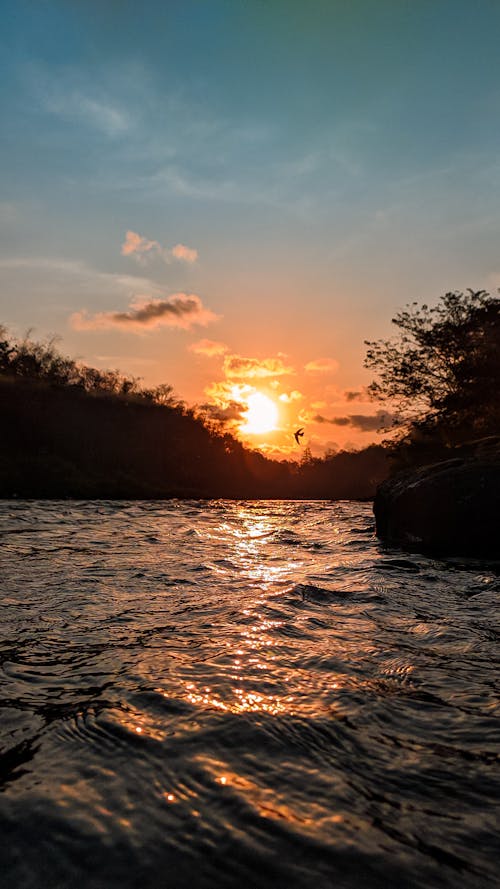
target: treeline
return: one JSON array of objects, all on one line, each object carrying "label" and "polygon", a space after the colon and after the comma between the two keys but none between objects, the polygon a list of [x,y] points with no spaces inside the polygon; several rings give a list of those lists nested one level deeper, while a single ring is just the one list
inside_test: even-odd
[{"label": "treeline", "polygon": [[87,366],[61,354],[56,345],[56,339],[52,339],[47,342],[35,342],[28,335],[20,341],[8,336],[6,327],[0,324],[0,375],[18,380],[33,381],[40,381],[55,387],[69,387],[74,391],[92,394],[124,396],[137,402],[168,405],[182,407],[182,403],[174,396],[172,386],[164,384],[151,388],[142,387],[138,378],[128,377],[115,370],[100,370]]},{"label": "treeline", "polygon": [[16,342],[3,330],[0,336],[0,497],[147,498],[278,498],[371,499],[378,483],[388,474],[388,459],[384,449],[376,445],[359,452],[342,452],[319,460],[306,455],[301,463],[271,460],[247,448],[225,431],[209,426],[175,396],[170,385],[144,389],[137,380],[115,372],[86,367],[60,354],[54,342],[39,343],[27,338]]},{"label": "treeline", "polygon": [[433,306],[412,304],[396,314],[392,321],[398,332],[394,338],[365,343],[368,347],[365,366],[377,374],[369,389],[374,398],[389,405],[398,418],[399,426],[388,445],[393,470],[425,465],[463,455],[473,454],[497,447],[494,441],[500,436],[500,298],[485,291],[468,289],[464,292],[448,292]]}]

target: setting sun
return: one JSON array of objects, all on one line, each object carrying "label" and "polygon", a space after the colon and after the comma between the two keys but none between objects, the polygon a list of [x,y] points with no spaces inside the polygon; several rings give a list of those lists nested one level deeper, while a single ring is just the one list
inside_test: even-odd
[{"label": "setting sun", "polygon": [[247,397],[246,401],[247,405],[247,410],[245,416],[245,423],[241,427],[241,431],[245,433],[256,434],[264,433],[272,431],[276,429],[278,421],[278,409],[275,403],[267,396],[261,393],[255,392]]}]

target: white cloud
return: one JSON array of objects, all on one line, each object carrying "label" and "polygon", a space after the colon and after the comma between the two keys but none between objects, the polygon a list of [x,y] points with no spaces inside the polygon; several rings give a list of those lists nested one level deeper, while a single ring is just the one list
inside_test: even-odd
[{"label": "white cloud", "polygon": [[127,115],[121,110],[109,104],[103,103],[93,98],[76,94],[73,99],[79,109],[79,115],[108,135],[113,136],[118,135],[124,132],[128,129],[130,124]]},{"label": "white cloud", "polygon": [[53,302],[68,304],[68,299],[74,304],[77,300],[88,299],[96,303],[112,299],[131,299],[138,293],[147,293],[154,297],[162,296],[164,289],[150,278],[99,271],[80,260],[74,260],[58,257],[19,256],[0,259],[0,269],[3,290],[10,293],[13,299],[21,297],[25,294],[50,296]]},{"label": "white cloud", "polygon": [[100,131],[108,137],[116,137],[121,135],[130,128],[131,122],[127,113],[111,101],[107,101],[85,92],[78,88],[68,89],[55,81],[45,79],[42,101],[47,111],[64,119],[78,121]]}]

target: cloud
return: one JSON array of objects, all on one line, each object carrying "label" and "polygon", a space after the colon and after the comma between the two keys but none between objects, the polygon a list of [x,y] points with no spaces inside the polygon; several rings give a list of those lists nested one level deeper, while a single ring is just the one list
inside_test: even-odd
[{"label": "cloud", "polygon": [[208,403],[200,405],[199,409],[206,418],[225,423],[241,421],[244,417],[248,407],[236,401],[230,401],[224,406],[216,404]]},{"label": "cloud", "polygon": [[337,360],[330,358],[319,358],[308,362],[305,366],[305,371],[312,373],[333,373],[337,371],[339,367],[339,363]]},{"label": "cloud", "polygon": [[[235,203],[250,206],[266,206],[300,213],[309,217],[316,205],[313,201],[303,181],[290,170],[285,169],[281,159],[274,164],[269,164],[269,159],[265,152],[260,156],[266,160],[264,167],[260,162],[258,168],[260,175],[258,179],[246,168],[240,169],[237,178],[226,178],[224,174],[227,167],[217,163],[213,164],[211,171],[204,175],[200,175],[186,157],[185,146],[180,146],[174,154],[172,161],[152,174],[147,181],[150,189],[156,194],[161,193],[179,195],[185,198],[229,204]],[[212,159],[227,153],[228,133],[219,132],[214,134]],[[245,150],[248,151],[248,140],[244,139]],[[262,169],[268,172],[262,180]]]},{"label": "cloud", "polygon": [[228,347],[223,343],[207,339],[202,339],[189,345],[188,350],[196,354],[211,357],[219,356],[224,354],[228,351]]},{"label": "cloud", "polygon": [[106,135],[113,136],[121,134],[129,128],[130,122],[126,114],[121,110],[90,97],[80,96],[75,97],[74,107],[79,107],[79,115],[97,128],[102,130]]},{"label": "cloud", "polygon": [[273,377],[293,374],[294,370],[283,363],[282,357],[261,359],[251,358],[246,358],[236,354],[232,354],[227,356],[224,361],[224,372],[227,377],[246,379]]},{"label": "cloud", "polygon": [[[226,203],[238,203],[242,202],[259,203],[260,192],[254,187],[248,187],[233,180],[216,177],[199,177],[189,170],[172,165],[168,166],[154,174],[153,180],[156,190],[160,187],[164,187],[168,192],[185,197],[203,200],[215,200]],[[268,203],[268,196],[265,189],[262,189],[262,198]]]},{"label": "cloud", "polygon": [[391,426],[395,425],[396,419],[395,415],[382,411],[377,411],[377,413],[368,415],[360,414],[356,414],[340,417],[327,418],[321,415],[315,415],[312,422],[323,424],[329,424],[341,427],[349,426],[363,432],[384,430]]},{"label": "cloud", "polygon": [[304,396],[298,390],[294,390],[289,393],[283,393],[279,396],[279,400],[284,403],[291,403],[295,401],[301,400]]},{"label": "cloud", "polygon": [[43,317],[40,306],[53,306],[67,314],[81,306],[87,306],[90,313],[98,312],[102,306],[125,306],[139,294],[148,294],[148,300],[165,298],[165,288],[149,277],[103,272],[81,261],[58,257],[19,256],[0,259],[0,283],[2,293],[8,293],[13,307],[19,301],[25,303],[29,299],[30,311],[35,324],[41,323]]},{"label": "cloud", "polygon": [[244,383],[233,383],[229,381],[220,381],[212,383],[205,388],[205,394],[209,400],[198,407],[203,415],[211,419],[226,423],[238,423],[244,420],[248,407],[247,400],[250,395],[255,394],[256,390],[251,386]]},{"label": "cloud", "polygon": [[344,397],[347,402],[359,401],[364,402],[369,401],[368,393],[366,387],[362,387],[361,389],[357,390],[348,390],[344,391]]},{"label": "cloud", "polygon": [[196,261],[198,257],[198,252],[195,248],[191,248],[183,244],[179,243],[172,248],[170,252],[172,256],[176,259],[190,263],[192,263]]},{"label": "cloud", "polygon": [[193,263],[198,259],[198,250],[179,243],[170,249],[166,247],[162,247],[158,241],[149,239],[131,230],[127,230],[125,240],[121,246],[121,254],[124,256],[131,256],[140,262],[144,262],[148,258],[152,256],[159,256],[164,262],[168,264],[174,259],[182,262]]},{"label": "cloud", "polygon": [[153,241],[146,238],[133,231],[129,230],[126,233],[126,237],[124,242],[121,247],[121,254],[125,256],[132,255],[140,257],[153,250],[157,251],[162,249],[157,241]]},{"label": "cloud", "polygon": [[49,91],[42,99],[46,110],[66,120],[72,120],[91,127],[109,137],[118,137],[131,128],[131,120],[127,113],[110,102],[104,102],[77,89],[66,92],[62,90],[52,82],[49,86]]},{"label": "cloud", "polygon": [[330,419],[318,414],[312,418],[313,422],[321,424],[328,423],[333,425],[342,426],[346,426],[350,425],[350,417],[337,417]]},{"label": "cloud", "polygon": [[210,401],[224,407],[231,402],[245,402],[248,395],[256,391],[253,387],[243,383],[233,383],[229,381],[217,381],[208,385],[204,390],[206,395]]},{"label": "cloud", "polygon": [[114,328],[139,332],[145,329],[151,329],[163,326],[187,329],[196,324],[205,325],[218,317],[203,305],[201,299],[195,294],[176,293],[165,299],[157,299],[139,298],[131,303],[129,310],[125,312],[103,312],[89,315],[84,311],[73,314],[70,320],[72,327],[77,330],[89,330],[110,329]]}]

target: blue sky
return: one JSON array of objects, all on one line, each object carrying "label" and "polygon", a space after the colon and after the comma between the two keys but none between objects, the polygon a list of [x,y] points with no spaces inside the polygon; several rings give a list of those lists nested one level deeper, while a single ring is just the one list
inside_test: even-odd
[{"label": "blue sky", "polygon": [[[3,119],[0,219],[0,318],[17,333],[34,326],[37,336],[58,332],[64,349],[94,365],[118,367],[152,382],[168,381],[190,402],[207,400],[206,388],[226,381],[222,354],[263,361],[278,358],[295,373],[275,377],[275,393],[299,392],[304,396],[284,423],[306,422],[314,450],[330,444],[366,443],[368,434],[349,424],[313,426],[314,402],[331,418],[350,415],[341,393],[362,387],[368,379],[362,369],[363,340],[387,334],[393,311],[412,300],[433,301],[445,290],[499,286],[500,186],[500,4],[494,0],[418,0],[324,0],[188,0],[164,2],[3,1],[0,93]],[[134,313],[131,303],[165,300],[176,294],[196,294],[204,311],[177,323],[170,305],[161,325],[115,324],[112,313]],[[188,349],[202,337],[225,344],[226,351],[213,358]],[[332,375],[304,373],[305,366],[318,358],[329,358]],[[145,239],[141,252],[122,253],[127,230]],[[179,243],[197,252],[193,261],[176,257],[171,251]],[[375,412],[377,408],[361,402],[357,414]],[[83,311],[87,326],[70,320]]]}]

